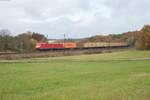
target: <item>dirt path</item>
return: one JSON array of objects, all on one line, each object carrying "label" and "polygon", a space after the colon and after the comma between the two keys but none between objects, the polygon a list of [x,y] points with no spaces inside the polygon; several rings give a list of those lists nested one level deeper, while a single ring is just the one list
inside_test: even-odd
[{"label": "dirt path", "polygon": [[[102,62],[102,61],[142,61],[142,60],[150,60],[150,57],[149,58],[129,58],[129,59],[125,58],[124,59],[122,58],[122,59],[106,59],[106,60],[66,60],[66,61],[81,61],[81,62]],[[23,63],[23,62],[26,63],[27,62],[27,63],[34,62],[36,63],[37,62],[38,63],[38,62],[51,62],[56,60],[0,60],[0,63]],[[61,60],[58,60],[61,61]],[[57,60],[56,61],[57,61]],[[62,61],[63,61],[63,60]]]}]

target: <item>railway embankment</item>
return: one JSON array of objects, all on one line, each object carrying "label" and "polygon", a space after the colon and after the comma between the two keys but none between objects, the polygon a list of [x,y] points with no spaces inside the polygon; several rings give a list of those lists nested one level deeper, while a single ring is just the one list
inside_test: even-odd
[{"label": "railway embankment", "polygon": [[124,51],[126,50],[135,49],[131,47],[118,47],[116,48],[98,48],[82,49],[78,49],[68,50],[52,51],[40,51],[42,52],[38,51],[25,53],[6,53],[0,54],[0,60],[17,60],[24,59],[37,58],[41,58],[52,57],[67,56],[81,55],[86,54],[93,54],[108,53],[120,51]]}]

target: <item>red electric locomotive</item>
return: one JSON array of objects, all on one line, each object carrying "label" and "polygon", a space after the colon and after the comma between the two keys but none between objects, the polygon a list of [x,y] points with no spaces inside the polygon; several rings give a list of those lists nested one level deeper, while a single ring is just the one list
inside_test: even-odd
[{"label": "red electric locomotive", "polygon": [[57,43],[48,44],[44,43],[38,43],[36,47],[37,50],[48,50],[52,49],[50,50],[63,49],[64,48],[63,44]]}]

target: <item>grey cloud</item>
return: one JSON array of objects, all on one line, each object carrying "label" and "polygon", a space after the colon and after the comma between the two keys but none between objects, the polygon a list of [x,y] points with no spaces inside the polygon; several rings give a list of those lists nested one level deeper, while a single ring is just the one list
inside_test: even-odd
[{"label": "grey cloud", "polygon": [[0,2],[0,10],[1,14],[0,19],[0,28],[6,28],[11,30],[13,34],[18,34],[26,31],[29,30],[42,33],[50,36],[48,37],[51,38],[63,38],[62,34],[66,33],[67,36],[71,38],[81,38],[96,35],[115,33],[119,33],[128,31],[137,30],[141,28],[144,24],[150,24],[150,22],[149,17],[150,19],[149,7],[150,1],[146,0],[12,0],[9,2]]}]

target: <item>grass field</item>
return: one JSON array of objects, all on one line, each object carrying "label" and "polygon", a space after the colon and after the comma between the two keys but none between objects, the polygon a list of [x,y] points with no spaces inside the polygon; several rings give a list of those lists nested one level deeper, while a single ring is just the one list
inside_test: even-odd
[{"label": "grass field", "polygon": [[[111,61],[111,59],[116,59],[141,58],[150,57],[150,51],[123,51],[125,52],[120,52],[101,54],[91,55],[75,56],[65,57],[47,58],[43,58],[50,61],[48,62],[26,63],[0,63],[0,100],[150,100],[150,60],[128,61]],[[109,61],[100,61],[105,59]]]},{"label": "grass field", "polygon": [[[61,57],[45,58],[51,60],[56,60],[54,61],[59,60],[63,61],[61,60],[65,60],[69,61],[67,60],[73,61],[71,60],[76,61],[94,61],[107,60],[122,59],[127,59],[142,58],[149,58],[150,56],[150,51],[142,51],[132,50],[128,50],[130,51],[125,51],[117,52],[109,53],[95,54],[90,55],[86,56],[88,55],[75,56]],[[43,59],[45,59],[44,57]]]}]

